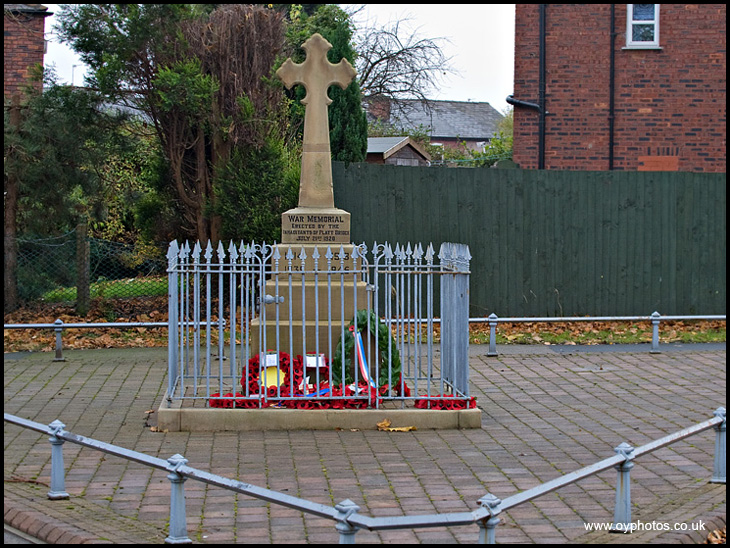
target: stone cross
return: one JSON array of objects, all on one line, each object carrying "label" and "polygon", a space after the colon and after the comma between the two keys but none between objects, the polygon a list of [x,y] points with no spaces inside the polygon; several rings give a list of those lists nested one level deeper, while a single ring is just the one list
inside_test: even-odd
[{"label": "stone cross", "polygon": [[288,58],[276,73],[288,89],[297,84],[303,85],[306,89],[306,97],[301,101],[305,106],[304,129],[299,202],[299,208],[334,208],[328,113],[328,106],[332,101],[327,94],[329,86],[336,84],[345,89],[357,75],[351,64],[345,59],[334,65],[327,58],[327,53],[333,46],[319,34],[315,32],[302,46],[306,53],[305,63],[297,64]]}]

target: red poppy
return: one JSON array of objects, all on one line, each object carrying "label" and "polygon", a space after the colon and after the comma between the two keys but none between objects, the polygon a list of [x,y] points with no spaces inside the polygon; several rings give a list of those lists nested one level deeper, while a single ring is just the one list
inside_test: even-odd
[{"label": "red poppy", "polygon": [[476,406],[476,399],[472,397],[468,399],[463,399],[450,394],[442,394],[426,398],[416,399],[413,406],[419,409],[436,409],[459,410],[477,407]]}]

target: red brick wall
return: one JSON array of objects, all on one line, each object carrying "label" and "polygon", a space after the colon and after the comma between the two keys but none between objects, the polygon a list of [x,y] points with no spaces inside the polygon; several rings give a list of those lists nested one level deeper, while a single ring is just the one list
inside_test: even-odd
[{"label": "red brick wall", "polygon": [[[659,17],[660,49],[626,49],[626,4],[615,4],[615,21],[614,170],[664,170],[726,172],[726,22],[725,4],[661,4]],[[546,95],[545,169],[609,170],[610,4],[548,4],[546,14]],[[516,12],[515,78],[514,95],[516,99],[537,103],[539,86],[539,4],[518,4]],[[518,106],[515,110],[514,159],[522,168],[538,168],[538,112]]]},{"label": "red brick wall", "polygon": [[32,13],[4,12],[4,94],[6,98],[17,92],[21,92],[30,80],[31,68],[36,65],[43,64],[45,41],[44,34],[45,14],[42,10]]}]

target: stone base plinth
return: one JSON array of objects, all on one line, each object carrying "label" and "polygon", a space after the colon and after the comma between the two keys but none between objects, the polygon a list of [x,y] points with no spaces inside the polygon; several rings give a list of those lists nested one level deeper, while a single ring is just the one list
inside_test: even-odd
[{"label": "stone base plinth", "polygon": [[166,396],[158,411],[158,430],[176,432],[181,431],[196,432],[236,431],[294,430],[323,430],[344,429],[377,430],[379,424],[385,419],[389,419],[392,427],[414,427],[418,430],[433,429],[464,429],[481,428],[481,411],[477,408],[461,410],[390,409],[320,410],[299,410],[276,408],[252,409],[184,408],[180,399],[168,404]]}]

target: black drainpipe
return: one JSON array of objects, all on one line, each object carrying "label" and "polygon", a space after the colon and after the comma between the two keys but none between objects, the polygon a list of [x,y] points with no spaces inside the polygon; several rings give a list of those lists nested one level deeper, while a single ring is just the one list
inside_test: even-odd
[{"label": "black drainpipe", "polygon": [[545,50],[546,26],[546,11],[547,5],[539,4],[539,74],[538,97],[538,103],[534,103],[516,99],[511,95],[506,98],[507,103],[514,106],[529,108],[537,111],[539,116],[538,121],[538,169],[544,169],[545,165],[545,135],[546,99],[545,86],[546,74],[546,54]]},{"label": "black drainpipe", "polygon": [[524,101],[517,99],[515,99],[513,95],[510,95],[506,98],[506,102],[511,105],[533,109],[539,112],[541,110],[539,105],[535,103]]}]

